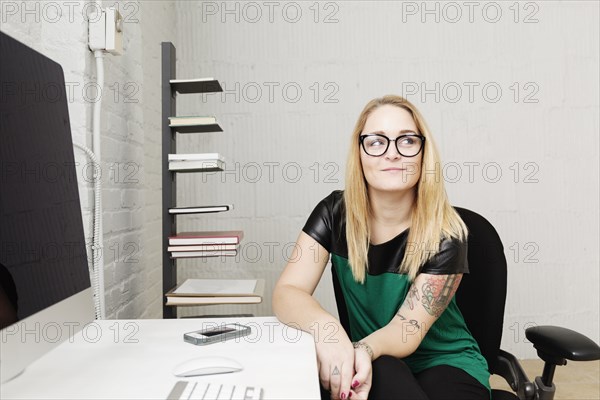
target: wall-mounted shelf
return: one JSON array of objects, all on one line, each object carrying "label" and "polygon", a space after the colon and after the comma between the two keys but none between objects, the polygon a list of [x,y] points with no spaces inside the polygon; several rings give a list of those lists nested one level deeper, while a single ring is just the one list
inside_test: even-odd
[{"label": "wall-mounted shelf", "polygon": [[[177,266],[176,261],[182,253],[173,258],[169,249],[169,237],[177,234],[177,215],[195,213],[179,212],[191,207],[177,207],[176,203],[177,185],[177,175],[181,173],[222,171],[224,167],[224,161],[218,160],[212,163],[205,161],[200,161],[195,164],[184,164],[179,168],[169,164],[169,155],[177,154],[176,138],[179,133],[193,133],[222,132],[223,130],[214,117],[179,117],[176,113],[176,101],[177,93],[183,94],[198,93],[221,92],[222,88],[218,80],[211,78],[190,79],[176,80],[176,51],[172,43],[164,41],[161,45],[162,61],[162,173],[163,195],[162,210],[163,230],[162,234],[163,244],[162,252],[163,256],[163,294],[167,293],[177,285]],[[166,299],[163,295],[163,318],[173,318],[177,316],[176,306],[166,306]],[[200,213],[204,214],[211,213],[211,206],[204,206]],[[223,212],[233,208],[230,204],[226,209],[215,207],[215,212]]]},{"label": "wall-mounted shelf", "polygon": [[174,131],[180,133],[200,133],[217,132],[221,132],[223,131],[219,124],[204,124],[200,125],[200,124],[193,125],[171,126]]},{"label": "wall-mounted shelf", "polygon": [[202,78],[198,79],[171,79],[169,82],[173,90],[179,93],[184,94],[200,93],[217,92],[222,92],[222,88],[218,80],[211,78]]}]

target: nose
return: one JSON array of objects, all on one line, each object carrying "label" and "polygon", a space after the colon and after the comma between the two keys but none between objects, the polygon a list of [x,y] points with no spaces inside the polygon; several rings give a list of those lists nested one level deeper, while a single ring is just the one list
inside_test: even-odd
[{"label": "nose", "polygon": [[388,159],[398,159],[402,156],[401,155],[397,149],[395,140],[390,140],[389,146],[385,154],[385,158]]}]

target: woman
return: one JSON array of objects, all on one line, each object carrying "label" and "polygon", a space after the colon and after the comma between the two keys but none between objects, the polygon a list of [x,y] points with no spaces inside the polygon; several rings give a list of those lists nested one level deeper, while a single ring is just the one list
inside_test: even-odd
[{"label": "woman", "polygon": [[[389,95],[369,102],[360,115],[353,133],[347,166],[345,190],[333,192],[316,206],[299,236],[294,253],[276,285],[273,295],[273,310],[281,321],[296,326],[315,335],[319,374],[322,388],[330,392],[331,398],[450,399],[489,399],[490,391],[487,365],[456,304],[454,296],[463,274],[468,272],[466,257],[466,227],[447,199],[441,176],[439,156],[429,129],[417,108],[402,97]],[[348,313],[350,337],[333,316],[324,310],[312,296],[330,256],[343,293]]]}]

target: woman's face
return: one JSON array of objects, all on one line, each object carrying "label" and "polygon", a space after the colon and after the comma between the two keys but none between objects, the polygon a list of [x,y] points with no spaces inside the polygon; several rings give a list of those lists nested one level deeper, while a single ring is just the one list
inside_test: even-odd
[{"label": "woman's face", "polygon": [[[367,154],[362,146],[360,146],[360,156],[364,175],[371,190],[390,192],[398,192],[413,190],[419,179],[421,172],[422,150],[415,157],[406,157],[400,154],[391,140],[387,150],[382,156],[371,156]],[[411,132],[418,133],[417,127],[409,111],[393,105],[384,105],[373,110],[367,119],[361,135],[376,133],[384,135],[393,140],[400,136]],[[402,149],[405,144],[399,143],[402,153],[408,154]],[[382,144],[378,142],[375,146]]]}]

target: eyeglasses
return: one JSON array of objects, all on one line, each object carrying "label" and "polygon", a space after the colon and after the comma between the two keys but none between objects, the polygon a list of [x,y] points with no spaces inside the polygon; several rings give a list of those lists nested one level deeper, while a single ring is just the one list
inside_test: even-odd
[{"label": "eyeglasses", "polygon": [[389,148],[390,142],[394,142],[397,150],[399,154],[405,157],[413,157],[418,155],[422,149],[425,141],[425,137],[419,134],[411,133],[399,136],[393,140],[382,134],[365,134],[359,136],[359,140],[362,147],[366,154],[377,157],[385,154]]}]

